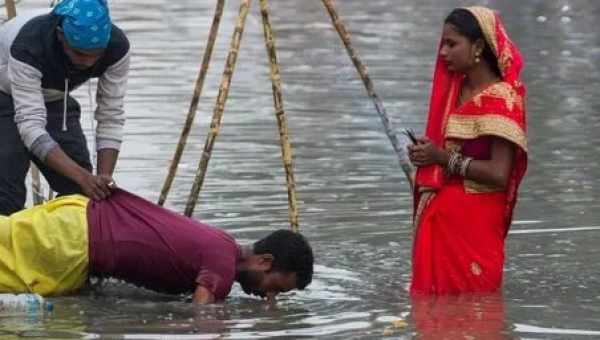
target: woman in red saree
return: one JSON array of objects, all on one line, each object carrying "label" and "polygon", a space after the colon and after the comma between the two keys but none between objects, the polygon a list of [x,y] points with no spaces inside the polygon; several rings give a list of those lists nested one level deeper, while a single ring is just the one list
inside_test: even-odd
[{"label": "woman in red saree", "polygon": [[520,53],[508,36],[498,14],[485,7],[456,8],[446,19],[435,70],[426,133],[426,137],[418,139],[417,144],[409,146],[409,156],[413,164],[418,168],[415,181],[415,237],[413,251],[413,274],[410,294],[448,294],[470,292],[493,292],[501,288],[504,257],[504,241],[511,223],[518,187],[526,171],[527,153],[524,87],[519,78],[523,62]]}]

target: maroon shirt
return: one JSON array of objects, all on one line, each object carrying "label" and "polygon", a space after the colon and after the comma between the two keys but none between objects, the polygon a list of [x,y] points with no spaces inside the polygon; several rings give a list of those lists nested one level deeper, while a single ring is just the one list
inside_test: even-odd
[{"label": "maroon shirt", "polygon": [[117,278],[155,291],[176,294],[193,292],[199,284],[212,292],[216,299],[224,299],[229,293],[235,278],[237,264],[240,257],[240,248],[233,238],[223,231],[170,211],[118,188],[108,199],[101,201],[90,201],[87,210],[87,216],[89,228],[89,249],[90,275]]}]

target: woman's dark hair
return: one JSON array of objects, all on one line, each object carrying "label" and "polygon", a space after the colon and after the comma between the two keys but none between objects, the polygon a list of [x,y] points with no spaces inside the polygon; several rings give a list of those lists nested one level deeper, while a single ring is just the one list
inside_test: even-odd
[{"label": "woman's dark hair", "polygon": [[482,52],[482,58],[491,68],[493,72],[500,77],[502,76],[498,64],[497,59],[488,43],[476,18],[469,10],[462,8],[455,8],[448,16],[445,20],[445,23],[454,26],[459,33],[467,38],[472,42],[474,42],[478,39],[483,39],[485,46]]},{"label": "woman's dark hair", "polygon": [[301,234],[286,230],[277,230],[266,237],[254,243],[253,250],[255,254],[271,254],[274,258],[272,265],[272,271],[288,272],[292,272],[296,273],[296,284],[298,289],[302,290],[312,281],[313,271],[313,263],[314,261],[312,249],[307,240]]}]

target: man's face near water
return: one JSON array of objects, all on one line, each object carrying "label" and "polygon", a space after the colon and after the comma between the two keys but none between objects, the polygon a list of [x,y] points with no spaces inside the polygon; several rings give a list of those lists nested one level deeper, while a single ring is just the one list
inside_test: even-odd
[{"label": "man's face near water", "polygon": [[246,294],[258,296],[262,298],[273,298],[280,293],[296,289],[296,277],[295,273],[288,273],[276,271],[245,270],[238,273],[238,281]]}]

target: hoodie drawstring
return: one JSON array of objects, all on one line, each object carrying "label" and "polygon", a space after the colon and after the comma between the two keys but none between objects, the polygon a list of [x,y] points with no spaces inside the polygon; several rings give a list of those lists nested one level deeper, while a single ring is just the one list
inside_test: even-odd
[{"label": "hoodie drawstring", "polygon": [[68,93],[68,89],[69,79],[67,78],[65,78],[65,87],[64,91],[63,108],[63,120],[62,131],[65,132],[67,131],[67,107]]}]

